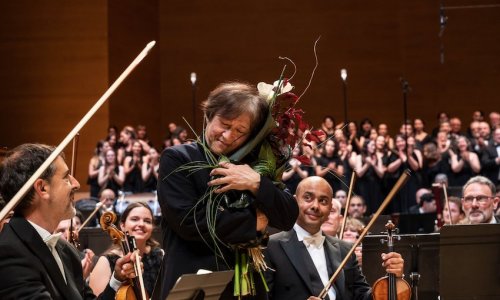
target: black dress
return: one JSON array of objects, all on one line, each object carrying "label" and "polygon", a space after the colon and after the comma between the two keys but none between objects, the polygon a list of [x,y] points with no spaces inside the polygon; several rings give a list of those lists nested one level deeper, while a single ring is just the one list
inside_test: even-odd
[{"label": "black dress", "polygon": [[[158,247],[152,249],[149,254],[144,254],[142,257],[143,266],[144,270],[143,275],[144,286],[146,291],[148,295],[152,295],[153,289],[161,266],[163,255],[163,251]],[[110,253],[105,255],[109,262],[111,270],[114,270],[116,262],[120,257],[114,253]]]},{"label": "black dress", "polygon": [[[389,208],[389,213],[408,213],[409,207],[416,205],[416,192],[419,185],[419,180],[417,176],[412,172],[412,173],[407,182],[394,197],[391,201]],[[391,173],[387,172],[385,178],[385,190],[384,194],[387,195],[394,186],[405,170],[407,169],[411,170],[408,160],[400,165],[398,169]],[[387,166],[398,159],[399,155],[391,152],[391,155],[389,156]],[[413,158],[418,161],[415,153],[411,153]]]},{"label": "black dress", "polygon": [[[98,176],[97,174],[94,178],[88,177],[87,183],[90,187],[90,196],[92,197],[99,198],[99,192],[101,191],[101,187],[99,185],[98,180]],[[99,158],[99,162],[98,164],[95,168],[94,170],[99,170],[102,165],[102,162]]]},{"label": "black dress", "polygon": [[[374,213],[377,210],[384,199],[383,180],[377,174],[373,166],[370,166],[364,175],[359,177],[356,184],[356,189],[358,194],[362,196],[365,201],[367,205],[367,214],[370,215]],[[387,166],[387,156],[382,157],[383,165]]]},{"label": "black dress", "polygon": [[[462,186],[472,177],[478,175],[478,174],[473,171],[468,161],[464,161],[464,164],[461,170],[458,172],[451,171],[449,177],[449,186]],[[458,154],[457,157],[458,162],[459,162],[463,159],[462,158],[460,154]]]},{"label": "black dress", "polygon": [[[143,192],[144,184],[143,180],[142,179],[142,171],[140,166],[142,165],[142,159],[141,157],[139,164],[140,165],[134,165],[133,168],[126,176],[123,188],[125,192],[139,193]],[[130,160],[129,167],[134,163],[132,158],[132,160]]]},{"label": "black dress", "polygon": [[[342,184],[343,182],[341,177],[337,174],[332,174],[332,171],[330,171],[324,175],[323,178],[329,183],[332,188],[334,192],[334,193],[340,189],[342,189]],[[317,159],[317,164],[322,167],[325,168],[332,162],[336,164],[336,166],[343,165],[343,163],[339,157],[338,156],[326,157],[328,156],[323,156]]]}]

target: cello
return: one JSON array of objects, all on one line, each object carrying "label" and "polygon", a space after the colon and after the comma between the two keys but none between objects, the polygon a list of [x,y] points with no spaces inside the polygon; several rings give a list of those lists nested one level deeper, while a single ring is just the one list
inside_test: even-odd
[{"label": "cello", "polygon": [[[374,284],[372,288],[373,292],[372,292],[374,300],[410,300],[411,296],[411,287],[404,279],[400,278],[396,278],[395,274],[390,273],[386,274],[388,275],[378,279]],[[387,230],[387,240],[382,239],[381,241],[382,243],[387,242],[388,252],[394,252],[394,239],[399,239],[400,237],[394,234],[396,230],[394,225],[390,219],[385,226]]]},{"label": "cello", "polygon": [[149,298],[145,291],[142,274],[142,270],[135,240],[135,238],[126,232],[125,233],[118,229],[114,224],[117,218],[115,212],[105,212],[100,219],[101,228],[109,234],[114,244],[120,245],[120,246],[124,255],[134,251],[136,258],[134,264],[134,271],[137,276],[133,279],[130,279],[123,283],[116,293],[116,300],[148,300]]}]

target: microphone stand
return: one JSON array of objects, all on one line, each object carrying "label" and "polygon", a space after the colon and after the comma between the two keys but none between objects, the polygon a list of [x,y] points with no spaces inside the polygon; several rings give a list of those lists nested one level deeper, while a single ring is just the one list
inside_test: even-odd
[{"label": "microphone stand", "polygon": [[341,69],[341,76],[343,89],[344,107],[344,125],[347,125],[348,123],[348,114],[347,112],[348,110],[347,105],[348,107],[347,90],[347,83],[346,81],[347,77],[347,73],[346,69]]},{"label": "microphone stand", "polygon": [[192,90],[192,123],[193,121],[192,127],[196,129],[196,86],[197,76],[195,72],[192,72],[190,78]]},{"label": "microphone stand", "polygon": [[[407,163],[409,164],[408,160],[410,155],[408,152],[408,137],[409,133],[407,121],[408,121],[408,116],[407,101],[408,95],[410,88],[407,80],[405,80],[402,76],[400,79],[403,95],[403,126],[404,130],[405,146],[404,151],[407,157]],[[401,210],[404,212],[408,212],[407,201],[403,200],[401,204]],[[409,193],[410,189],[406,189],[406,192]],[[399,192],[403,194],[403,191]],[[406,197],[407,200],[410,197]]]},{"label": "microphone stand", "polygon": [[445,56],[444,51],[444,46],[443,37],[447,22],[448,18],[445,13],[445,9],[441,0],[440,9],[440,17],[439,15],[440,27],[439,35],[440,43],[440,63],[444,65],[444,60]]}]

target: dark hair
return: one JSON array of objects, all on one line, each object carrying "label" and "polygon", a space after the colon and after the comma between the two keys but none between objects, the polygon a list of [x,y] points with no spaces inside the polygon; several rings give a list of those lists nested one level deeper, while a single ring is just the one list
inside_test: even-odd
[{"label": "dark hair", "polygon": [[[0,184],[1,194],[7,204],[15,195],[37,170],[46,160],[54,150],[55,148],[51,146],[40,144],[23,144],[10,151],[3,162],[3,166],[0,177]],[[32,186],[19,203],[15,209],[15,213],[23,213],[31,205],[35,192]],[[50,181],[56,170],[57,169],[53,161],[39,178],[45,180]],[[60,157],[65,158],[62,152]]]},{"label": "dark hair", "polygon": [[[143,207],[147,209],[151,214],[153,225],[153,229],[154,227],[154,216],[153,212],[149,206],[149,205],[143,202],[135,202],[130,204],[129,204],[120,217],[120,223],[124,224],[127,218],[132,210],[139,207]],[[146,245],[151,247],[152,248],[159,247],[160,244],[151,236],[146,242]]]},{"label": "dark hair", "polygon": [[102,151],[102,148],[105,142],[107,142],[107,140],[99,140],[96,145],[96,147],[94,151],[95,151],[95,155],[100,155]]},{"label": "dark hair", "polygon": [[81,224],[83,224],[84,220],[84,218],[82,212],[80,210],[76,210],[74,218],[75,217],[77,217],[79,219]]},{"label": "dark hair", "polygon": [[202,109],[209,122],[217,115],[230,120],[234,119],[243,114],[248,113],[251,117],[252,134],[262,126],[262,124],[267,117],[268,109],[268,105],[265,99],[259,95],[258,90],[252,85],[242,82],[230,82],[226,83],[222,83],[210,93],[207,99],[202,104]]},{"label": "dark hair", "polygon": [[424,202],[431,202],[435,199],[433,194],[431,193],[427,193],[423,194],[420,198],[421,200],[419,204],[421,205],[419,206],[423,206]]},{"label": "dark hair", "polygon": [[326,115],[325,117],[324,115],[323,122],[324,122],[328,119],[330,119],[333,123],[335,127],[335,125],[336,121],[335,121],[334,117],[330,115]]}]

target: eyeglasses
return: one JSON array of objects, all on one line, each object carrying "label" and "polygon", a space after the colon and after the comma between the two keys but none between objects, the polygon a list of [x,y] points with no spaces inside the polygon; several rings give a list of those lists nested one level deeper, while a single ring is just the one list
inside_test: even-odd
[{"label": "eyeglasses", "polygon": [[480,195],[476,196],[470,196],[464,197],[461,199],[465,202],[463,203],[469,205],[473,203],[474,199],[480,204],[483,205],[487,203],[488,201],[489,200],[493,198],[494,197],[483,195]]}]

